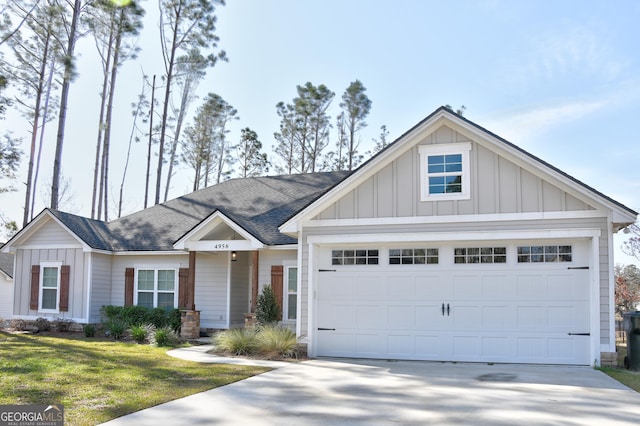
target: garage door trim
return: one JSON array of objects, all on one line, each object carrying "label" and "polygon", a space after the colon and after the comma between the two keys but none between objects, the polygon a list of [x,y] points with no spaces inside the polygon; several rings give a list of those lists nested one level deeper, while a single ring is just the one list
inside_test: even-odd
[{"label": "garage door trim", "polygon": [[455,242],[482,241],[487,244],[493,244],[498,241],[515,243],[519,240],[534,240],[539,241],[556,239],[590,239],[589,250],[589,312],[591,332],[590,341],[590,359],[598,366],[600,362],[600,354],[601,350],[607,351],[607,344],[601,348],[600,341],[600,315],[599,302],[600,298],[599,263],[599,238],[601,233],[599,229],[586,228],[573,230],[541,230],[529,231],[525,230],[505,231],[497,233],[480,231],[465,233],[463,238],[457,233],[446,232],[436,233],[417,233],[405,234],[401,233],[383,234],[352,234],[330,235],[313,235],[308,237],[309,261],[308,268],[308,294],[312,296],[308,301],[308,315],[307,331],[310,356],[317,356],[317,314],[318,304],[317,291],[319,256],[319,247],[337,244],[357,244],[431,242]]}]

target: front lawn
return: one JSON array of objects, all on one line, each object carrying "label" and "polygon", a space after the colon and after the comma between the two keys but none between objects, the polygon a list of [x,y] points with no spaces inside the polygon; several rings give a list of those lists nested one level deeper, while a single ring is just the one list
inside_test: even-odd
[{"label": "front lawn", "polygon": [[15,404],[63,404],[65,412],[65,425],[95,425],[145,408],[244,379],[269,370],[264,368],[221,364],[203,364],[177,359],[166,355],[166,349],[143,345],[83,338],[50,337],[37,335],[11,334],[0,331],[0,405]]},{"label": "front lawn", "polygon": [[640,392],[640,372],[627,370],[624,366],[623,360],[626,355],[626,346],[622,345],[617,346],[618,360],[618,368],[606,367],[601,367],[600,370],[621,383],[638,392]]}]

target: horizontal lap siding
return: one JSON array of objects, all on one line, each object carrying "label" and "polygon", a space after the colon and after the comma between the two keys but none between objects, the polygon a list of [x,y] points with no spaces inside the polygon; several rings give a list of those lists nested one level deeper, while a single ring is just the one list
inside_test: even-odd
[{"label": "horizontal lap siding", "polygon": [[188,254],[182,254],[180,255],[160,255],[156,256],[148,255],[131,255],[113,256],[111,274],[111,296],[110,305],[123,306],[124,302],[124,288],[125,268],[148,267],[187,268],[188,268]]},{"label": "horizontal lap siding", "polygon": [[52,219],[50,219],[44,224],[29,238],[28,243],[31,246],[57,246],[76,245],[80,245],[79,240],[75,239],[70,233]]},{"label": "horizontal lap siding", "polygon": [[111,304],[111,292],[112,288],[111,284],[112,274],[111,276],[112,256],[92,253],[92,280],[91,297],[89,319],[89,323],[96,323],[101,321],[100,310],[102,306]]}]

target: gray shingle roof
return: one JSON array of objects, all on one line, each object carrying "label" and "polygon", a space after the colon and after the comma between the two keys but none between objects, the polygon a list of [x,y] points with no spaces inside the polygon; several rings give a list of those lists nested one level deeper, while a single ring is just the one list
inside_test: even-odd
[{"label": "gray shingle roof", "polygon": [[[14,254],[10,253],[0,253],[0,270],[10,277],[14,277],[13,276]],[[0,249],[2,245],[0,242]]]},{"label": "gray shingle roof", "polygon": [[171,250],[175,242],[214,212],[219,211],[266,245],[294,244],[296,239],[280,233],[277,228],[283,223],[345,178],[351,172],[326,172],[305,174],[233,179],[143,210],[107,223],[57,211],[51,211],[56,217],[92,248],[116,251],[154,251]]}]

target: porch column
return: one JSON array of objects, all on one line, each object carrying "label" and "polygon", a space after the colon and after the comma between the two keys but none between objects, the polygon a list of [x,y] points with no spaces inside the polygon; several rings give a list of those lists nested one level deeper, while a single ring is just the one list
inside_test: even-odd
[{"label": "porch column", "polygon": [[189,251],[189,264],[187,280],[188,293],[187,303],[185,308],[189,310],[195,310],[195,280],[196,258],[196,251]]},{"label": "porch column", "polygon": [[259,275],[258,277],[259,265],[259,252],[256,250],[252,252],[252,268],[251,291],[251,313],[255,313],[257,297],[258,297]]}]

